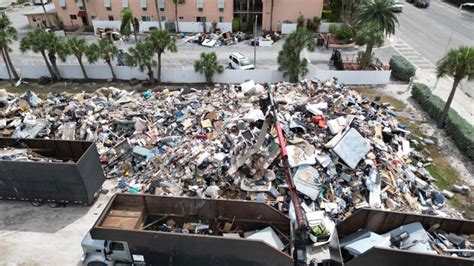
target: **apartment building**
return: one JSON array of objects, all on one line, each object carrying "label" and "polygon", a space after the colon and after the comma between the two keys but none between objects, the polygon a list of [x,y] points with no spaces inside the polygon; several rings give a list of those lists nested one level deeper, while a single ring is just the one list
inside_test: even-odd
[{"label": "apartment building", "polygon": [[[279,25],[284,22],[295,22],[301,14],[306,18],[311,18],[315,16],[321,16],[323,0],[185,0],[184,4],[178,5],[178,19],[180,31],[196,31],[191,27],[185,27],[191,23],[195,26],[199,23],[205,22],[209,23],[216,22],[231,28],[232,18],[238,18],[243,26],[249,20],[253,23],[256,16],[259,29],[268,30],[280,30]],[[102,25],[109,25],[113,28],[120,24],[122,8],[130,8],[135,16],[145,24],[157,24],[159,20],[168,27],[176,28],[175,6],[172,0],[53,0],[57,15],[63,22],[66,27],[76,27],[88,25],[93,25],[93,21]]]}]

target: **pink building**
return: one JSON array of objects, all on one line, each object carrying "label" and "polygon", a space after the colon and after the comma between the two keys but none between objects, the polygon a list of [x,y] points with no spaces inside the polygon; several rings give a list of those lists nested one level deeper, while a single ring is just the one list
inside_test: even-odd
[{"label": "pink building", "polygon": [[[323,0],[186,0],[184,4],[178,6],[178,19],[180,31],[191,31],[203,22],[211,23],[216,22],[225,28],[230,28],[233,18],[239,19],[242,26],[250,18],[257,16],[259,29],[268,30],[278,30],[281,23],[290,21],[296,23],[297,18],[302,15],[306,18],[320,17],[322,12]],[[158,25],[157,21],[162,21],[169,28],[175,29],[176,25],[175,6],[172,0],[53,0],[57,14],[66,27],[76,27],[95,24],[108,25],[113,28],[120,24],[121,16],[121,9],[130,8],[135,16],[145,25]],[[147,27],[141,30],[147,31]]]}]

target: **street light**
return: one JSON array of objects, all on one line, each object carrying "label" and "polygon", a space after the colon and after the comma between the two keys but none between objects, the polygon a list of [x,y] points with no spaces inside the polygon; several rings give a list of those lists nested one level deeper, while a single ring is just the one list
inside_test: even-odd
[{"label": "street light", "polygon": [[254,69],[256,69],[256,49],[257,45],[256,41],[257,35],[257,21],[258,15],[255,15],[254,32]]}]

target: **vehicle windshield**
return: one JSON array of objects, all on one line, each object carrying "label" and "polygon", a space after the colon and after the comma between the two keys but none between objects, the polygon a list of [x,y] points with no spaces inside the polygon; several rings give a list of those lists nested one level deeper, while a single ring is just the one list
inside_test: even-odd
[{"label": "vehicle windshield", "polygon": [[246,66],[251,65],[251,64],[250,60],[245,58],[246,59],[241,59],[240,61],[240,65],[242,66]]}]

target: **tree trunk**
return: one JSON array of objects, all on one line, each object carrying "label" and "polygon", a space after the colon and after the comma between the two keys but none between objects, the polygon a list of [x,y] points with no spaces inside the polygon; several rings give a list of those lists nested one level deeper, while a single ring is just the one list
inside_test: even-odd
[{"label": "tree trunk", "polygon": [[372,43],[368,43],[366,47],[366,50],[363,57],[361,64],[361,69],[364,70],[368,68],[370,64],[370,61],[372,53],[373,45]]},{"label": "tree trunk", "polygon": [[152,66],[148,67],[148,77],[150,84],[154,84],[154,82],[153,71],[151,67]]},{"label": "tree trunk", "polygon": [[106,62],[108,65],[111,71],[112,77],[113,77],[112,79],[114,82],[117,78],[116,77],[116,75],[113,68],[110,60],[106,60]]},{"label": "tree trunk", "polygon": [[273,20],[273,16],[274,4],[274,0],[271,0],[271,4],[270,17],[270,32],[274,31],[273,30],[272,26]]},{"label": "tree trunk", "polygon": [[19,79],[19,76],[14,67],[11,60],[8,52],[6,46],[4,49],[5,56],[7,61],[9,65],[9,68],[15,79]]},{"label": "tree trunk", "polygon": [[178,13],[178,2],[176,2],[175,5],[175,12],[176,28],[176,32],[179,33],[179,28]]},{"label": "tree trunk", "polygon": [[158,53],[158,58],[157,73],[157,77],[158,83],[161,83],[161,53]]},{"label": "tree trunk", "polygon": [[11,82],[12,86],[14,86],[14,80],[12,78],[11,71],[10,73],[10,68],[7,61],[5,56],[5,52],[3,48],[2,51],[1,49],[3,59],[6,67],[7,68],[7,72],[9,77],[9,79]]},{"label": "tree trunk", "polygon": [[87,80],[89,79],[84,66],[82,60],[82,58],[78,58],[78,61],[82,71],[85,79]]},{"label": "tree trunk", "polygon": [[157,13],[159,25],[159,29],[161,30],[162,29],[161,20],[160,10],[158,1],[160,0],[157,0],[155,1]]},{"label": "tree trunk", "polygon": [[205,75],[207,84],[211,85],[212,83],[212,75]]},{"label": "tree trunk", "polygon": [[57,79],[61,79],[61,76],[58,68],[56,62],[56,58],[55,54],[51,53],[48,53],[48,56],[51,63],[52,68],[54,71]]},{"label": "tree trunk", "polygon": [[44,60],[49,72],[50,72],[51,78],[55,80],[59,78],[57,77],[55,72],[53,71],[52,67],[49,62],[44,51],[41,51],[41,54]]},{"label": "tree trunk", "polygon": [[45,18],[45,20],[51,29],[52,25],[53,24],[49,21],[48,16],[46,10],[44,6],[45,4],[44,5],[43,0],[42,1],[42,3],[41,3]]},{"label": "tree trunk", "polygon": [[457,87],[461,80],[462,79],[454,78],[452,89],[449,96],[444,108],[439,118],[438,124],[438,128],[443,128],[445,124],[446,118],[449,110],[456,91]]}]

